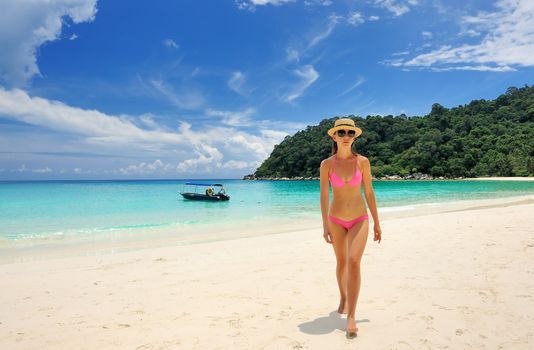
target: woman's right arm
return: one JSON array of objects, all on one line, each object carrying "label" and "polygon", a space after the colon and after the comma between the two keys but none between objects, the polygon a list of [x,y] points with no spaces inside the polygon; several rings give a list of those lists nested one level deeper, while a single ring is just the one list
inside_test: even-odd
[{"label": "woman's right arm", "polygon": [[320,167],[320,203],[322,216],[323,226],[323,237],[327,243],[332,243],[331,237],[329,231],[328,222],[329,200],[329,190],[328,169],[327,160],[322,160]]}]

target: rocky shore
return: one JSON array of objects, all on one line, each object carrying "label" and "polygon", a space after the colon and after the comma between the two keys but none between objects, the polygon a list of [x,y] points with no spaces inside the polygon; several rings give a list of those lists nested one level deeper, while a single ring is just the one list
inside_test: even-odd
[{"label": "rocky shore", "polygon": [[[393,175],[388,175],[381,177],[373,177],[373,180],[461,180],[465,178],[461,177],[450,177],[452,178],[442,176],[438,177],[434,177],[430,175],[421,173],[414,173],[416,174],[405,175],[407,176]],[[307,180],[319,180],[319,177],[256,177],[254,174],[244,175],[243,180],[265,180],[284,181]]]}]

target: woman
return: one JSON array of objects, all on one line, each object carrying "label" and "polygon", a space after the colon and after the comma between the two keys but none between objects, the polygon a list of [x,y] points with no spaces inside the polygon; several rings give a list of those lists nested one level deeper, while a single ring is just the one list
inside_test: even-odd
[{"label": "woman", "polygon": [[[328,130],[328,134],[332,139],[332,156],[322,161],[320,168],[320,199],[325,241],[333,245],[337,262],[336,275],[340,293],[339,313],[347,314],[347,335],[355,336],[358,329],[355,320],[355,311],[361,283],[360,264],[368,234],[369,224],[366,206],[361,193],[362,184],[366,200],[373,218],[374,226],[374,241],[381,242],[381,231],[372,184],[370,164],[367,158],[352,151],[352,144],[363,131],[357,127],[352,119],[337,119],[333,128]],[[329,208],[329,179],[332,187],[333,199]]]}]

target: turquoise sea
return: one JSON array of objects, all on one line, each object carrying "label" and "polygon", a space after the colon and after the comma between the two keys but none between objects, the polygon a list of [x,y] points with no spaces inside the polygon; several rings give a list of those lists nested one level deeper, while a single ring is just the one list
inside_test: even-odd
[{"label": "turquoise sea", "polygon": [[[162,181],[58,181],[36,182],[0,182],[0,242],[25,240],[33,238],[104,236],[124,232],[134,236],[138,233],[146,235],[151,230],[173,234],[190,234],[197,227],[241,223],[247,227],[263,220],[289,221],[294,220],[320,220],[319,181],[254,181],[232,180],[199,180],[199,182],[223,182],[231,200],[227,202],[206,202],[185,200],[177,193],[184,188],[185,179]],[[374,181],[374,186],[379,209],[385,211],[412,205],[462,200],[507,197],[534,194],[534,182],[530,181]]]}]

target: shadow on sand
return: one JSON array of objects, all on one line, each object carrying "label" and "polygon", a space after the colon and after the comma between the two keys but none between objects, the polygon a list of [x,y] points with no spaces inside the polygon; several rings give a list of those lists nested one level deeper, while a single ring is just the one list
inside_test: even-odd
[{"label": "shadow on sand", "polygon": [[[319,317],[312,321],[302,323],[298,326],[301,332],[313,335],[321,335],[330,333],[336,330],[340,330],[345,332],[346,328],[346,318],[341,316],[337,311],[333,311],[326,317]],[[357,323],[370,322],[370,320],[366,319],[355,320]]]}]

